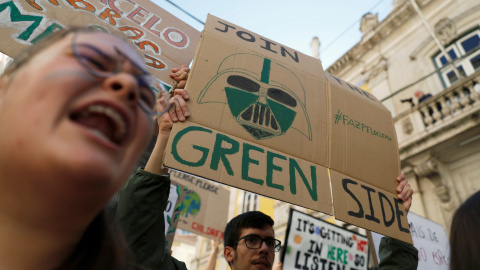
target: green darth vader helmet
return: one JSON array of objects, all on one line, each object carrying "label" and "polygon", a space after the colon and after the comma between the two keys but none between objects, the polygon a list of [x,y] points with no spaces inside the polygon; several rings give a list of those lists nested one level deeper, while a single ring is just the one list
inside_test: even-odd
[{"label": "green darth vader helmet", "polygon": [[298,130],[311,140],[311,131],[305,106],[305,91],[298,77],[286,67],[267,58],[257,55],[244,53],[231,55],[221,62],[216,76],[209,81],[198,98],[198,103],[219,102],[228,104],[231,113],[234,118],[251,136],[257,140],[267,139],[285,134],[291,128]]}]

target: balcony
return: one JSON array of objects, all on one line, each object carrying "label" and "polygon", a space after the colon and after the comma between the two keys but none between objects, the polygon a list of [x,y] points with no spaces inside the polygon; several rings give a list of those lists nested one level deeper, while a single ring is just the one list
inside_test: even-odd
[{"label": "balcony", "polygon": [[[427,150],[435,146],[467,131],[479,125],[480,121],[480,70],[475,73],[464,78],[450,87],[435,95],[412,108],[397,115],[394,119],[399,147],[400,155],[400,159],[404,160],[423,151]],[[474,134],[470,134],[470,137],[477,136]]]}]

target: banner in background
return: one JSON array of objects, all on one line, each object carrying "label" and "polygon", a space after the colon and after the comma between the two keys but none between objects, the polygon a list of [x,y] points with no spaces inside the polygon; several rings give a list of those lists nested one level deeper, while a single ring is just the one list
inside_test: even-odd
[{"label": "banner in background", "polygon": [[170,173],[171,179],[187,187],[186,195],[180,214],[178,228],[189,231],[202,236],[213,239],[218,238],[223,239],[224,230],[228,220],[228,210],[229,206],[230,192],[218,184],[205,179],[202,179],[189,174],[183,173],[179,171],[171,170]]},{"label": "banner in background", "polygon": [[184,64],[188,65],[193,58],[200,36],[200,32],[150,1],[146,0],[125,1],[105,0],[52,0],[48,1],[38,0],[0,0],[0,34],[2,38],[0,45],[0,51],[12,57],[30,45],[45,36],[55,31],[73,26],[88,26],[105,32],[119,31],[125,34],[143,58],[150,72],[167,85],[172,81],[169,76],[171,69]]}]

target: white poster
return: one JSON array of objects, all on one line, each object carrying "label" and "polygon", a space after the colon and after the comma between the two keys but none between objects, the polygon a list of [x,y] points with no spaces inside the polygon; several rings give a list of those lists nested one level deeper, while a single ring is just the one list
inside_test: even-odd
[{"label": "white poster", "polygon": [[291,209],[290,214],[289,224],[287,228],[286,242],[284,244],[284,249],[282,255],[283,269],[306,269],[315,270],[332,269],[353,270],[368,269],[368,253],[369,249],[367,237],[358,234],[295,210]]},{"label": "white poster", "polygon": [[[449,240],[443,226],[428,219],[422,217],[411,212],[409,212],[407,216],[409,221],[412,237],[414,242],[414,246],[418,249],[419,253],[418,254],[419,258],[418,269],[441,270],[449,270],[449,265],[450,257]],[[381,239],[383,235],[373,232],[371,232],[377,258],[379,258],[378,251]]]},{"label": "white poster", "polygon": [[165,224],[165,235],[167,235],[169,227],[170,227],[170,221],[172,218],[173,213],[177,204],[177,201],[179,196],[177,192],[177,186],[171,183],[170,188],[170,192],[166,208],[164,212]]}]

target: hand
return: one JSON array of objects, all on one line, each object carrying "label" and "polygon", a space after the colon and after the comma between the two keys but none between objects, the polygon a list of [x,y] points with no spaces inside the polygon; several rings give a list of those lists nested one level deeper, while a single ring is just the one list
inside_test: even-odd
[{"label": "hand", "polygon": [[176,81],[175,89],[184,89],[186,82],[188,78],[188,73],[190,70],[188,66],[186,65],[182,65],[181,67],[172,69],[172,73],[169,76]]},{"label": "hand", "polygon": [[[175,89],[173,92],[173,97],[167,102],[170,104],[170,108],[168,112],[163,115],[156,118],[155,121],[155,125],[154,134],[158,135],[160,133],[164,132],[168,133],[171,131],[173,123],[180,121],[181,122],[185,121],[190,115],[186,102],[189,98],[188,92],[184,89]],[[168,105],[163,98],[158,98],[156,105],[156,111],[161,111],[165,109]],[[168,93],[162,93],[163,96]]]},{"label": "hand", "polygon": [[218,251],[219,246],[220,242],[219,237],[215,238],[217,239],[211,239],[210,243],[211,241],[212,252],[213,252],[217,253]]},{"label": "hand", "polygon": [[401,174],[397,177],[397,180],[398,184],[397,189],[398,197],[402,202],[405,208],[405,211],[408,213],[412,203],[412,200],[413,190],[408,182],[405,178],[405,175]]}]

